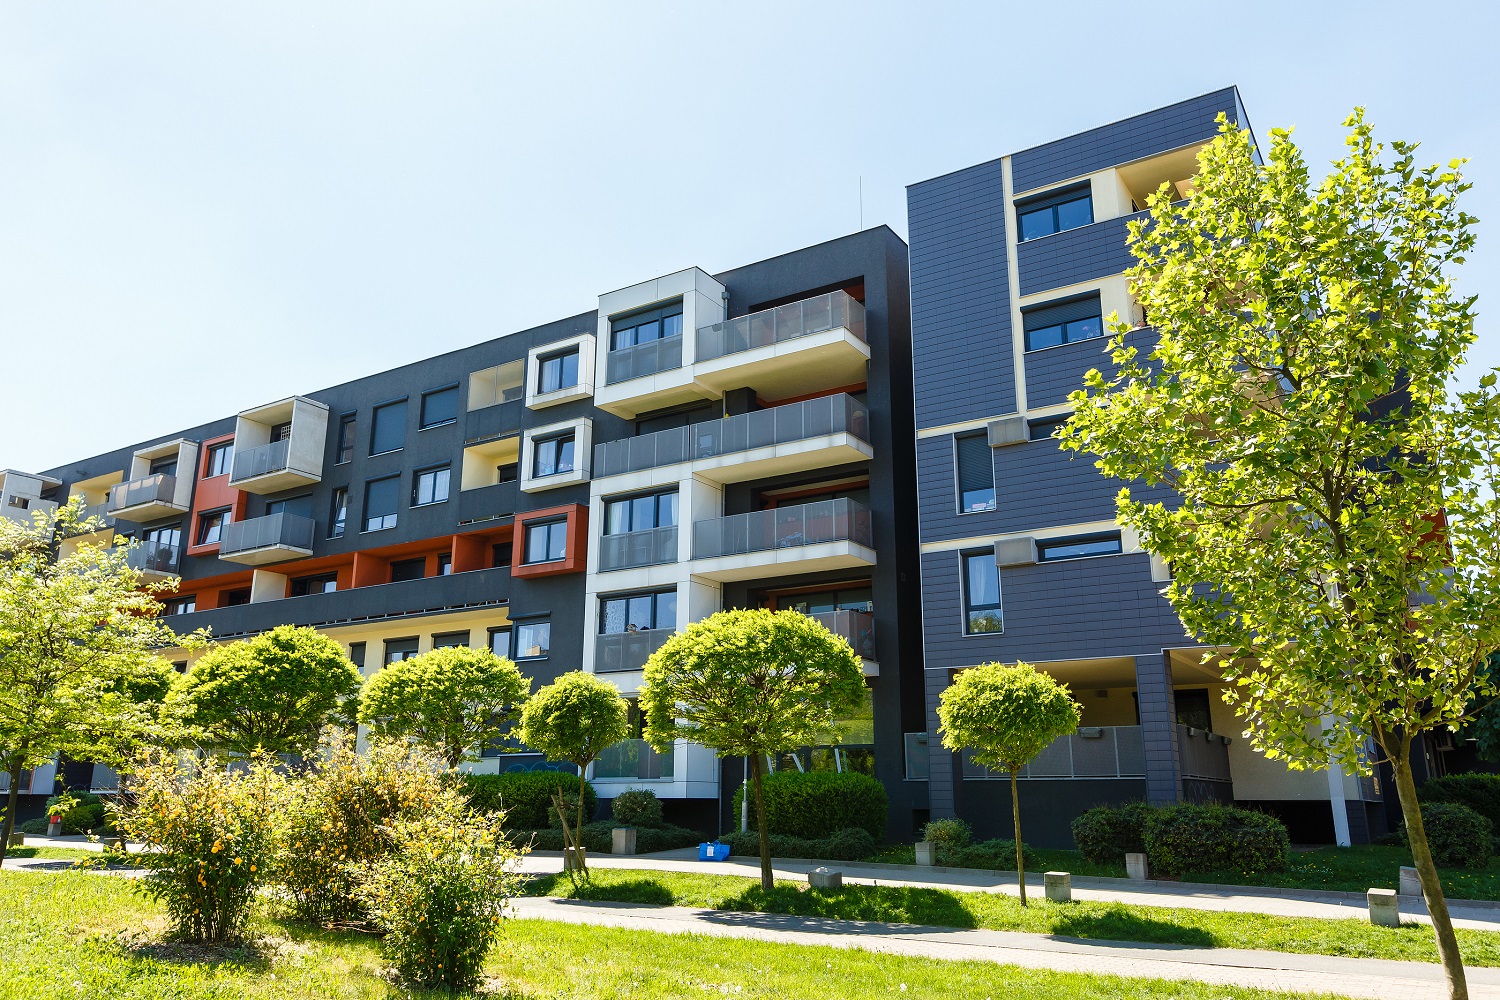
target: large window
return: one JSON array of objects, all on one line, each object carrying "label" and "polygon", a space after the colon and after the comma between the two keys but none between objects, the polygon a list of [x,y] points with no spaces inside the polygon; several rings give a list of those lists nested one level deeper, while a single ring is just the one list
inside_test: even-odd
[{"label": "large window", "polygon": [[230,512],[227,508],[200,514],[196,539],[196,544],[200,545],[215,544],[220,542],[224,525],[230,522]]},{"label": "large window", "polygon": [[490,650],[496,655],[505,658],[511,658],[511,642],[512,630],[508,627],[490,629],[488,637]]},{"label": "large window", "polygon": [[329,538],[339,538],[345,534],[348,510],[348,489],[343,486],[334,490],[331,502],[329,526]]},{"label": "large window", "polygon": [[415,636],[401,639],[388,640],[384,641],[384,663],[388,665],[415,657],[418,653],[419,641]]},{"label": "large window", "polygon": [[566,556],[567,540],[567,520],[557,520],[548,522],[527,524],[525,530],[524,563],[531,564],[563,560]]},{"label": "large window", "polygon": [[649,630],[675,628],[677,621],[677,591],[673,589],[650,593],[601,598],[600,623],[600,634],[616,634]]},{"label": "large window", "polygon": [[458,411],[459,386],[455,385],[423,393],[421,403],[419,427],[424,429],[456,422]]},{"label": "large window", "polygon": [[418,506],[446,501],[449,497],[451,470],[450,466],[444,466],[417,471],[413,477],[412,506]]},{"label": "large window", "polygon": [[196,612],[196,596],[185,596],[169,600],[164,603],[164,615],[178,615]]},{"label": "large window", "polygon": [[401,449],[404,445],[407,415],[407,401],[402,400],[378,406],[373,410],[370,455],[385,453]]},{"label": "large window", "polygon": [[365,492],[364,515],[364,531],[373,531],[396,527],[397,522],[400,492],[400,476],[391,476],[367,482]]},{"label": "large window", "polygon": [[986,432],[973,433],[954,437],[956,475],[959,497],[959,511],[965,513],[996,510],[996,495],[993,459]]},{"label": "large window", "polygon": [[389,565],[390,583],[404,582],[423,579],[426,574],[426,557],[416,557],[416,558],[392,561]]},{"label": "large window", "polygon": [[294,578],[290,583],[290,596],[294,597],[337,592],[337,573],[324,574]]},{"label": "large window", "polygon": [[1003,616],[1001,602],[999,574],[994,552],[986,551],[962,555],[965,589],[966,634],[998,633],[1003,631]]},{"label": "large window", "polygon": [[678,495],[676,489],[647,495],[608,501],[606,508],[606,520],[604,534],[611,535],[677,525]]},{"label": "large window", "polygon": [[579,354],[578,348],[574,347],[568,351],[539,358],[537,393],[544,394],[574,387],[578,384]]},{"label": "large window", "polygon": [[1122,550],[1121,536],[1117,533],[1042,540],[1037,542],[1038,561],[1054,561],[1104,555],[1119,554]]},{"label": "large window", "polygon": [[533,659],[547,656],[550,648],[550,622],[545,621],[517,624],[515,628],[515,660]]},{"label": "large window", "polygon": [[1095,294],[1028,309],[1023,312],[1023,323],[1027,350],[1031,351],[1101,337],[1104,333],[1099,296]]},{"label": "large window", "polygon": [[207,453],[205,463],[205,478],[212,478],[229,474],[232,464],[233,442],[222,442],[207,446]]},{"label": "large window", "polygon": [[667,306],[612,320],[611,350],[618,350],[682,334],[683,309],[680,301]]},{"label": "large window", "polygon": [[346,413],[341,416],[339,425],[336,464],[343,464],[352,461],[354,446],[355,433],[357,428],[356,413]]},{"label": "large window", "polygon": [[575,437],[572,433],[534,442],[534,455],[533,478],[539,478],[570,472],[574,469]]},{"label": "large window", "polygon": [[1024,241],[1079,227],[1090,225],[1093,221],[1091,195],[1089,188],[1085,186],[1081,188],[1072,188],[1027,201],[1017,206],[1019,240]]}]

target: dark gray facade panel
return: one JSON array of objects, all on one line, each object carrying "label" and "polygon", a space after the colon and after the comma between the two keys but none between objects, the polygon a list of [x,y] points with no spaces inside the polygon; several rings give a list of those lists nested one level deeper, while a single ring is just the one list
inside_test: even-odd
[{"label": "dark gray facade panel", "polygon": [[1139,216],[1125,216],[1023,242],[1017,245],[1017,265],[1020,295],[1027,296],[1070,285],[1120,274],[1136,263],[1126,244],[1128,221]]},{"label": "dark gray facade panel", "polygon": [[1145,779],[1147,800],[1155,803],[1169,803],[1177,801],[1181,796],[1180,758],[1177,737],[1175,698],[1170,665],[1165,653],[1138,655],[1135,660],[1139,714],[1142,728],[1146,772]]},{"label": "dark gray facade panel", "polygon": [[[1090,369],[1098,369],[1107,377],[1113,377],[1118,370],[1107,351],[1111,337],[1107,336],[1029,352],[1024,357],[1028,408],[1038,408],[1066,403],[1071,393],[1084,387],[1084,377]],[[1128,333],[1125,344],[1136,349],[1138,359],[1144,362],[1155,347],[1158,338],[1155,329],[1144,328]]]}]

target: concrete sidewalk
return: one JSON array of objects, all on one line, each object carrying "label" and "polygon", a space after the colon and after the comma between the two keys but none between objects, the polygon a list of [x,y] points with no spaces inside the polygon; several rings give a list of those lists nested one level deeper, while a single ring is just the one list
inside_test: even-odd
[{"label": "concrete sidewalk", "polygon": [[[591,903],[557,899],[529,898],[514,901],[514,914],[520,918],[624,928],[641,931],[740,938],[790,944],[833,946],[929,959],[982,961],[1033,969],[1199,982],[1302,993],[1318,993],[1378,1000],[1406,1000],[1443,995],[1443,980],[1439,965],[1237,950],[1087,941],[1025,933],[973,930],[627,904]],[[1500,1000],[1500,969],[1468,969],[1470,995],[1473,1000]]]}]

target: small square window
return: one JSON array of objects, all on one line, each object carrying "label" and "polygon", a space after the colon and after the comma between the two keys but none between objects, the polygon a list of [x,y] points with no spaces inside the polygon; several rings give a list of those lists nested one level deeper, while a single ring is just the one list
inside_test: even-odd
[{"label": "small square window", "polygon": [[222,442],[207,446],[204,478],[213,478],[229,474],[232,468],[233,442]]},{"label": "small square window", "polygon": [[442,502],[449,499],[451,468],[446,466],[417,471],[414,476],[411,506],[417,506]]},{"label": "small square window", "polygon": [[524,563],[531,564],[564,560],[566,556],[567,542],[567,520],[557,520],[548,522],[527,524],[525,530]]},{"label": "small square window", "polygon": [[533,477],[539,478],[571,472],[574,468],[575,446],[575,435],[571,433],[560,436],[534,442],[534,458]]},{"label": "small square window", "polygon": [[542,621],[515,625],[516,660],[547,657],[550,647],[550,621]]},{"label": "small square window", "polygon": [[201,545],[216,544],[221,541],[224,526],[229,523],[231,515],[229,509],[200,513],[196,544]]},{"label": "small square window", "polygon": [[577,386],[579,369],[579,350],[575,347],[567,351],[540,358],[539,365],[537,390],[538,394],[556,392]]}]

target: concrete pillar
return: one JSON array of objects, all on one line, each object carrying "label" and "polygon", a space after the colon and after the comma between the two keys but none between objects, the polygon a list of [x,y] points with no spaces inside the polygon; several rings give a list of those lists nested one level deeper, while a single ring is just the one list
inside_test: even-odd
[{"label": "concrete pillar", "polygon": [[1180,759],[1177,738],[1175,704],[1168,655],[1164,653],[1135,657],[1138,703],[1144,747],[1146,792],[1147,801],[1154,803],[1174,803],[1181,799]]},{"label": "concrete pillar", "polygon": [[1142,853],[1126,853],[1125,858],[1127,878],[1132,880],[1143,881],[1148,879],[1149,873],[1146,854]]},{"label": "concrete pillar", "polygon": [[1367,891],[1367,904],[1370,923],[1377,926],[1400,927],[1399,898],[1395,890],[1372,888]]},{"label": "concrete pillar", "polygon": [[824,867],[819,867],[808,873],[807,880],[810,888],[834,889],[842,889],[842,872]]},{"label": "concrete pillar", "polygon": [[[1345,788],[1345,772],[1339,764],[1330,760],[1326,773],[1329,791],[1329,798],[1337,847],[1348,847],[1352,844]],[[1331,716],[1323,716],[1321,723],[1324,733],[1333,727],[1333,720]]]},{"label": "concrete pillar", "polygon": [[927,668],[924,673],[929,763],[928,791],[929,799],[929,814],[932,819],[956,817],[956,783],[960,766],[956,755],[943,747],[938,732],[940,724],[936,713],[941,694],[949,685],[948,670]]},{"label": "concrete pillar", "polygon": [[1046,872],[1044,876],[1044,889],[1046,898],[1053,902],[1072,902],[1070,873],[1062,872]]},{"label": "concrete pillar", "polygon": [[1401,866],[1399,870],[1398,893],[1402,896],[1412,896],[1420,898],[1424,895],[1418,872],[1415,867]]}]

